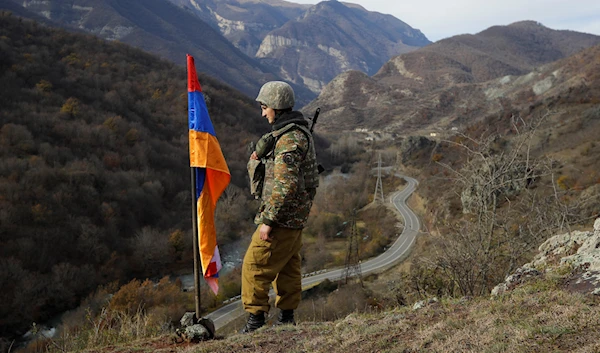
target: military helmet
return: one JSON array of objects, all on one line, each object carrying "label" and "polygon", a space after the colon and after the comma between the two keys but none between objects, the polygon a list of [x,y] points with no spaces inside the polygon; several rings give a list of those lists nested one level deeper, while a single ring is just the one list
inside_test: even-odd
[{"label": "military helmet", "polygon": [[288,83],[281,81],[271,81],[266,83],[262,86],[256,99],[259,102],[273,109],[281,110],[291,108],[295,105],[295,98],[293,89]]}]

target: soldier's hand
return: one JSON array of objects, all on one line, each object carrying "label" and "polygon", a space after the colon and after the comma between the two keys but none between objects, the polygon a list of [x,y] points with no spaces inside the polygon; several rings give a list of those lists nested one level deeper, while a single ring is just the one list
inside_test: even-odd
[{"label": "soldier's hand", "polygon": [[258,160],[259,159],[257,155],[257,152],[255,151],[251,154],[250,159],[254,160]]},{"label": "soldier's hand", "polygon": [[270,236],[270,233],[272,229],[272,227],[265,224],[262,224],[259,231],[260,239],[264,241],[270,242],[273,240]]}]

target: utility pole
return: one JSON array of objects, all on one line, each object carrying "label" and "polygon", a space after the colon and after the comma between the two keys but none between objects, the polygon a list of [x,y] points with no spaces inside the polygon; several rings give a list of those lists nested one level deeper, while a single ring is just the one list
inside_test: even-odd
[{"label": "utility pole", "polygon": [[377,172],[377,178],[376,187],[375,189],[373,201],[374,203],[378,201],[378,198],[382,203],[386,201],[385,200],[383,195],[383,191],[381,178],[382,170],[381,163],[382,165],[381,154],[380,152],[379,154]]},{"label": "utility pole", "polygon": [[350,234],[348,238],[348,247],[345,262],[345,268],[342,274],[341,280],[346,284],[348,283],[348,279],[354,275],[358,277],[362,287],[363,285],[362,276],[359,253],[359,245],[360,237],[356,225],[356,210],[354,210],[351,221],[351,230]]}]

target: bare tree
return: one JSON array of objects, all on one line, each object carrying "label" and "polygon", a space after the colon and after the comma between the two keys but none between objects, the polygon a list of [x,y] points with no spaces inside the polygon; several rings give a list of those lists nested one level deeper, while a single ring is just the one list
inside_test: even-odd
[{"label": "bare tree", "polygon": [[462,134],[459,142],[445,141],[458,147],[466,153],[466,160],[460,169],[438,162],[450,171],[454,177],[456,193],[460,197],[464,216],[449,228],[448,233],[442,237],[432,264],[451,280],[461,295],[483,295],[510,273],[525,262],[527,257],[538,245],[555,231],[568,225],[568,207],[563,204],[554,186],[554,163],[546,157],[532,157],[532,141],[542,119],[528,124],[522,119],[513,117],[513,136],[508,137],[495,133],[488,133],[476,139]]}]

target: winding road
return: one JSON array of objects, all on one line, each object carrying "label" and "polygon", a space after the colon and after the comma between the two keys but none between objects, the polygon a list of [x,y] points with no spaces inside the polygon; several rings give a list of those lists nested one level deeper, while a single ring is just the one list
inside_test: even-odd
[{"label": "winding road", "polygon": [[[390,201],[399,212],[404,219],[404,229],[396,241],[382,254],[374,258],[361,262],[361,273],[364,275],[387,269],[401,261],[409,254],[409,251],[414,243],[420,228],[420,223],[418,218],[410,208],[406,205],[406,201],[416,188],[418,184],[417,180],[406,176],[399,176],[406,180],[407,184],[403,190],[395,192],[390,197]],[[205,316],[213,321],[217,330],[238,317],[245,314],[240,300],[236,300],[224,306]],[[341,278],[344,268],[322,272],[312,276],[303,278],[302,283],[303,288],[311,287],[327,279],[334,281]]]}]

